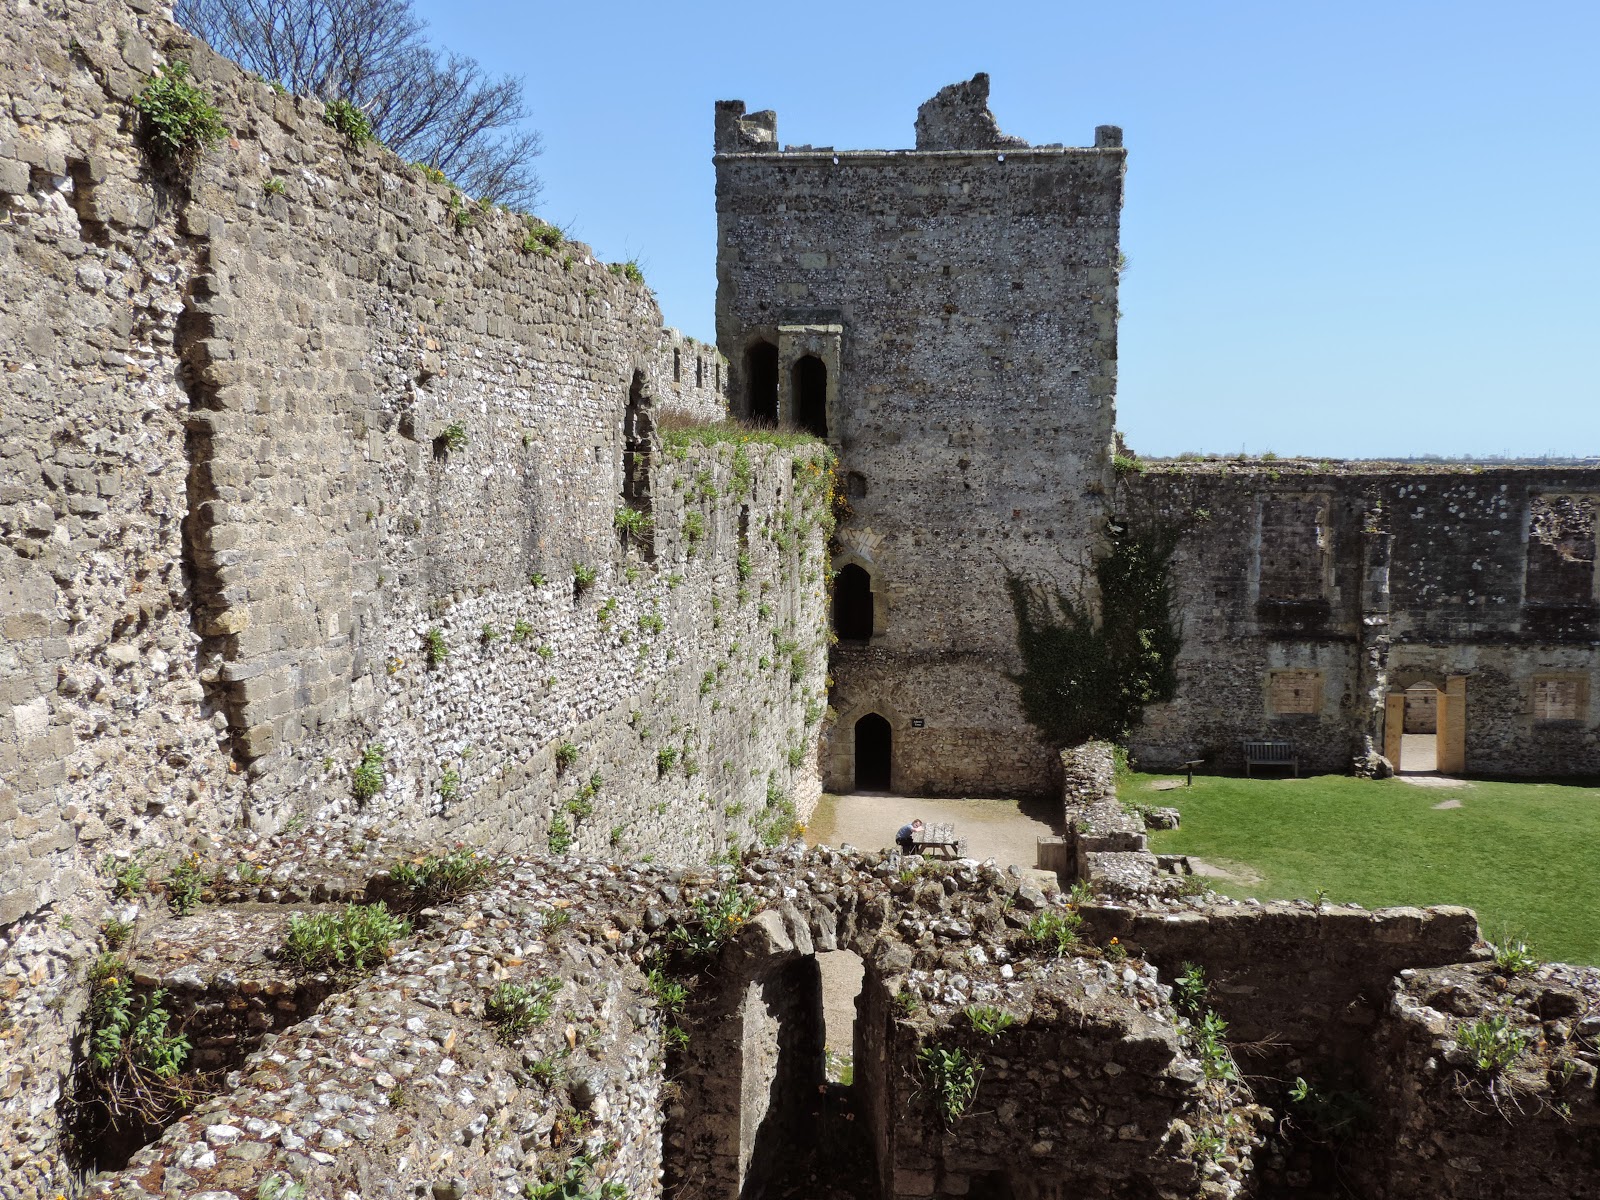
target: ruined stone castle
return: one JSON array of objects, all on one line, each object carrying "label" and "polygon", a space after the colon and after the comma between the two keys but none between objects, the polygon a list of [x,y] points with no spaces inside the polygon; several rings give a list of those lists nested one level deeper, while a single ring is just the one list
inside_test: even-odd
[{"label": "ruined stone castle", "polygon": [[1148,708],[1130,743],[1137,758],[1158,769],[1193,759],[1236,769],[1244,738],[1292,739],[1307,770],[1343,771],[1372,747],[1398,764],[1406,695],[1421,686],[1435,707],[1438,769],[1486,774],[1592,775],[1600,770],[1600,716],[1589,702],[1600,668],[1600,585],[1595,550],[1600,472],[1582,469],[1200,459],[1114,465],[1118,232],[1125,153],[1119,128],[1099,127],[1093,148],[1033,147],[1002,133],[987,108],[986,76],[946,89],[919,112],[914,151],[850,151],[778,144],[775,113],[717,106],[718,342],[729,361],[735,411],[812,427],[837,449],[854,513],[839,532],[835,709],[824,758],[825,783],[838,791],[873,781],[908,793],[983,794],[1048,791],[1049,753],[1020,709],[1012,679],[1021,666],[1007,577],[1079,592],[1110,517],[1181,520],[1172,587],[1181,639],[1175,695]]},{"label": "ruined stone castle", "polygon": [[[1407,720],[1435,725],[1441,768],[1515,774],[1595,771],[1595,473],[1219,461],[1144,463],[1119,451],[1114,432],[1121,131],[1102,126],[1092,147],[1030,147],[998,131],[981,75],[924,104],[910,152],[778,146],[775,116],[717,104],[718,345],[670,331],[637,273],[338,131],[321,101],[284,94],[210,52],[153,0],[18,0],[0,42],[0,692],[0,1196],[349,1197],[872,1197],[1595,1196],[1600,972],[1551,964],[1509,975],[1491,962],[1470,912],[1225,902],[1173,873],[1115,799],[1109,746],[1052,742],[1020,696],[1019,594],[1058,595],[1104,617],[1093,570],[1127,526],[1171,530],[1172,684],[1132,731],[1141,759],[1234,765],[1243,737],[1291,738],[1309,770],[1396,757]],[[1068,894],[989,863],[936,864],[791,840],[823,788],[1059,796]],[[152,151],[139,98],[181,62],[227,133],[182,163]],[[824,1078],[817,955],[845,948],[865,961],[850,1088]],[[370,954],[308,958],[305,929],[383,905],[409,921]],[[1518,1041],[1515,1062],[1491,1076],[1463,1049],[1468,1029],[1496,1019]],[[746,435],[719,423],[728,412],[816,437]],[[182,1047],[167,1075],[142,1058],[153,1044]],[[1365,1106],[1358,1126],[1336,1120],[1350,1094]]]}]

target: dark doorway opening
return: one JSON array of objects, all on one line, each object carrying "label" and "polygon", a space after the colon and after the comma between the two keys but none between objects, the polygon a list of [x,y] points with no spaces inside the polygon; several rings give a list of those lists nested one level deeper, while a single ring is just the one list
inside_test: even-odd
[{"label": "dark doorway opening", "polygon": [[995,1171],[974,1175],[970,1181],[967,1200],[1013,1200],[1014,1193],[1004,1172]]},{"label": "dark doorway opening", "polygon": [[871,713],[859,719],[855,726],[856,790],[861,791],[888,791],[890,787],[892,748],[892,730],[888,721],[880,715]]},{"label": "dark doorway opening", "polygon": [[835,633],[840,641],[859,642],[869,641],[874,631],[873,599],[871,577],[863,568],[855,564],[849,564],[840,570],[835,580],[834,605],[834,619]]},{"label": "dark doorway opening", "polygon": [[827,370],[825,364],[816,356],[808,355],[796,361],[791,371],[791,376],[795,406],[795,417],[798,425],[819,438],[826,438],[828,434],[826,404]]},{"label": "dark doorway opening", "polygon": [[778,395],[779,373],[777,348],[768,342],[758,341],[750,346],[746,355],[746,373],[750,418],[757,423],[776,425],[778,421]]}]

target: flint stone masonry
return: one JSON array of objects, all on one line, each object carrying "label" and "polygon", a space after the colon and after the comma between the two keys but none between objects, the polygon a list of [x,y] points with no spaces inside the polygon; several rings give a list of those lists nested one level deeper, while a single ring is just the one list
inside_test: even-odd
[{"label": "flint stone masonry", "polygon": [[[718,342],[731,368],[730,404],[740,415],[763,411],[750,352],[765,343],[783,355],[789,329],[837,327],[837,363],[830,365],[827,432],[850,482],[851,514],[840,526],[835,569],[855,563],[870,574],[877,621],[869,645],[839,645],[832,656],[837,720],[829,730],[823,773],[831,789],[854,787],[855,721],[874,712],[892,725],[891,789],[916,794],[1045,794],[1051,789],[1055,760],[1024,720],[1009,673],[1021,667],[1004,576],[1010,570],[1036,582],[1077,586],[1077,551],[1097,543],[1110,467],[1116,361],[1117,240],[1124,162],[1121,146],[1029,148],[1001,135],[986,107],[987,78],[949,87],[922,109],[916,151],[843,151],[778,147],[775,115],[745,116],[742,102],[722,102],[717,108]],[[778,415],[793,411],[792,379],[785,366],[777,376]]]},{"label": "flint stone masonry", "polygon": [[[820,789],[815,747],[826,671],[821,579],[827,466],[819,451],[749,447],[742,471],[730,446],[668,448],[659,422],[720,417],[728,364],[710,347],[663,328],[653,297],[577,243],[524,254],[522,219],[470,205],[379,147],[351,150],[309,98],[282,96],[208,50],[146,2],[71,0],[8,12],[0,72],[0,497],[0,921],[8,968],[81,971],[89,943],[60,922],[98,923],[106,882],[101,860],[140,854],[158,875],[182,847],[209,844],[242,822],[262,831],[353,810],[352,771],[368,746],[383,748],[385,787],[364,809],[371,818],[445,841],[542,846],[565,822],[577,850],[697,862],[779,820],[768,797],[789,799],[802,818]],[[27,995],[4,998],[16,1049],[0,1130],[0,1175],[44,1159],[80,1000],[64,978],[55,1010]],[[131,103],[157,66],[184,60],[230,131],[187,175],[148,157]],[[649,545],[620,536],[613,519],[625,503],[655,518]],[[429,668],[423,640],[436,629],[449,657]],[[623,492],[642,455],[649,467],[643,491]],[[553,760],[563,741],[580,752],[565,772]],[[574,582],[579,563],[597,576],[581,595]]]},{"label": "flint stone masonry", "polygon": [[[1369,1198],[1592,1195],[1596,1060],[1595,973],[1561,966],[1492,973],[1468,911],[1238,904],[1193,894],[1115,800],[1110,746],[1046,747],[1022,719],[1006,575],[1074,591],[1110,513],[1141,505],[1193,525],[1176,567],[1188,640],[1177,700],[1150,713],[1143,753],[1190,758],[1198,739],[1222,766],[1260,699],[1270,731],[1297,730],[1308,764],[1380,763],[1395,692],[1436,682],[1441,756],[1480,770],[1594,770],[1596,473],[1291,466],[1111,470],[1122,133],[1102,125],[1089,148],[1028,147],[998,131],[981,74],[923,105],[912,152],[779,148],[776,114],[718,104],[719,352],[665,328],[650,293],[576,243],[524,253],[524,221],[467,201],[378,148],[351,149],[310,99],[278,95],[184,34],[151,0],[61,0],[9,13],[0,87],[0,574],[0,1197],[75,1195],[91,1167],[62,1140],[101,921],[133,925],[126,966],[142,995],[162,989],[214,1091],[88,1195],[246,1200],[301,1184],[314,1197],[518,1196],[585,1155],[592,1177],[639,1199],[791,1192],[824,1073],[817,953],[850,948],[866,960],[852,1091],[882,1196],[1227,1197],[1330,1181],[1301,1170],[1278,1087],[1219,1078],[1169,987],[1184,962],[1203,965],[1237,1051],[1335,1085],[1359,1074],[1378,1117],[1358,1182]],[[822,785],[854,783],[854,721],[876,712],[892,724],[891,785],[921,791],[1061,793],[1076,901],[993,865],[781,845]],[[392,865],[462,841],[497,855],[495,874],[472,894],[414,913],[418,926],[369,977],[296,974],[279,949],[292,914],[350,901],[408,901]],[[156,67],[184,60],[230,132],[187,173],[148,158],[130,104]],[[695,442],[672,429],[729,408],[825,426],[851,506],[828,561],[833,459],[820,447]],[[672,1015],[648,974],[730,889],[751,905]],[[827,696],[827,570],[850,563],[871,577],[872,638],[836,651]],[[1498,1090],[1465,1070],[1463,1022],[1501,1014],[1528,1040]],[[505,981],[549,988],[553,1013],[519,1039],[493,1027],[483,1001]],[[928,1051],[962,1052],[981,1068],[968,1112],[941,1117]],[[171,918],[165,879],[182,853],[203,871],[200,911]],[[1025,932],[1036,915],[1078,914],[1081,939],[1052,958]],[[142,864],[157,890],[110,902],[108,873]],[[1001,1006],[1017,1023],[992,1038],[974,1027],[970,1004]],[[372,795],[353,794],[361,755],[382,764]]]}]

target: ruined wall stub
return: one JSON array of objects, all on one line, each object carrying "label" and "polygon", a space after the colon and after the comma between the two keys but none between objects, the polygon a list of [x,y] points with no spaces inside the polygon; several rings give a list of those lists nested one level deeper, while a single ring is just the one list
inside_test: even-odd
[{"label": "ruined wall stub", "polygon": [[980,76],[942,91],[918,115],[916,151],[851,151],[778,145],[775,113],[746,115],[742,101],[719,102],[716,120],[719,348],[730,359],[730,405],[737,415],[781,418],[793,414],[789,369],[800,330],[810,331],[825,362],[837,338],[837,372],[829,362],[827,439],[838,449],[853,513],[839,527],[840,559],[866,568],[885,620],[867,645],[840,646],[834,656],[836,725],[823,763],[831,787],[852,787],[854,720],[878,712],[893,725],[892,787],[908,791],[1027,793],[1047,789],[1053,760],[1021,713],[1009,674],[1020,666],[1006,574],[1076,588],[1099,533],[1114,421],[1118,231],[1125,157],[1119,129],[1101,127],[1092,148],[1032,147],[1000,133],[986,106],[987,78]]}]

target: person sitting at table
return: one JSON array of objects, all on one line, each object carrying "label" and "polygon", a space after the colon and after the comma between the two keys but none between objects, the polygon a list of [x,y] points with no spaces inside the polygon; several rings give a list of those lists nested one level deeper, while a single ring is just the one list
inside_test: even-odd
[{"label": "person sitting at table", "polygon": [[895,839],[902,853],[911,854],[916,852],[915,848],[924,827],[921,819],[914,819],[909,823],[903,826],[896,832]]}]

